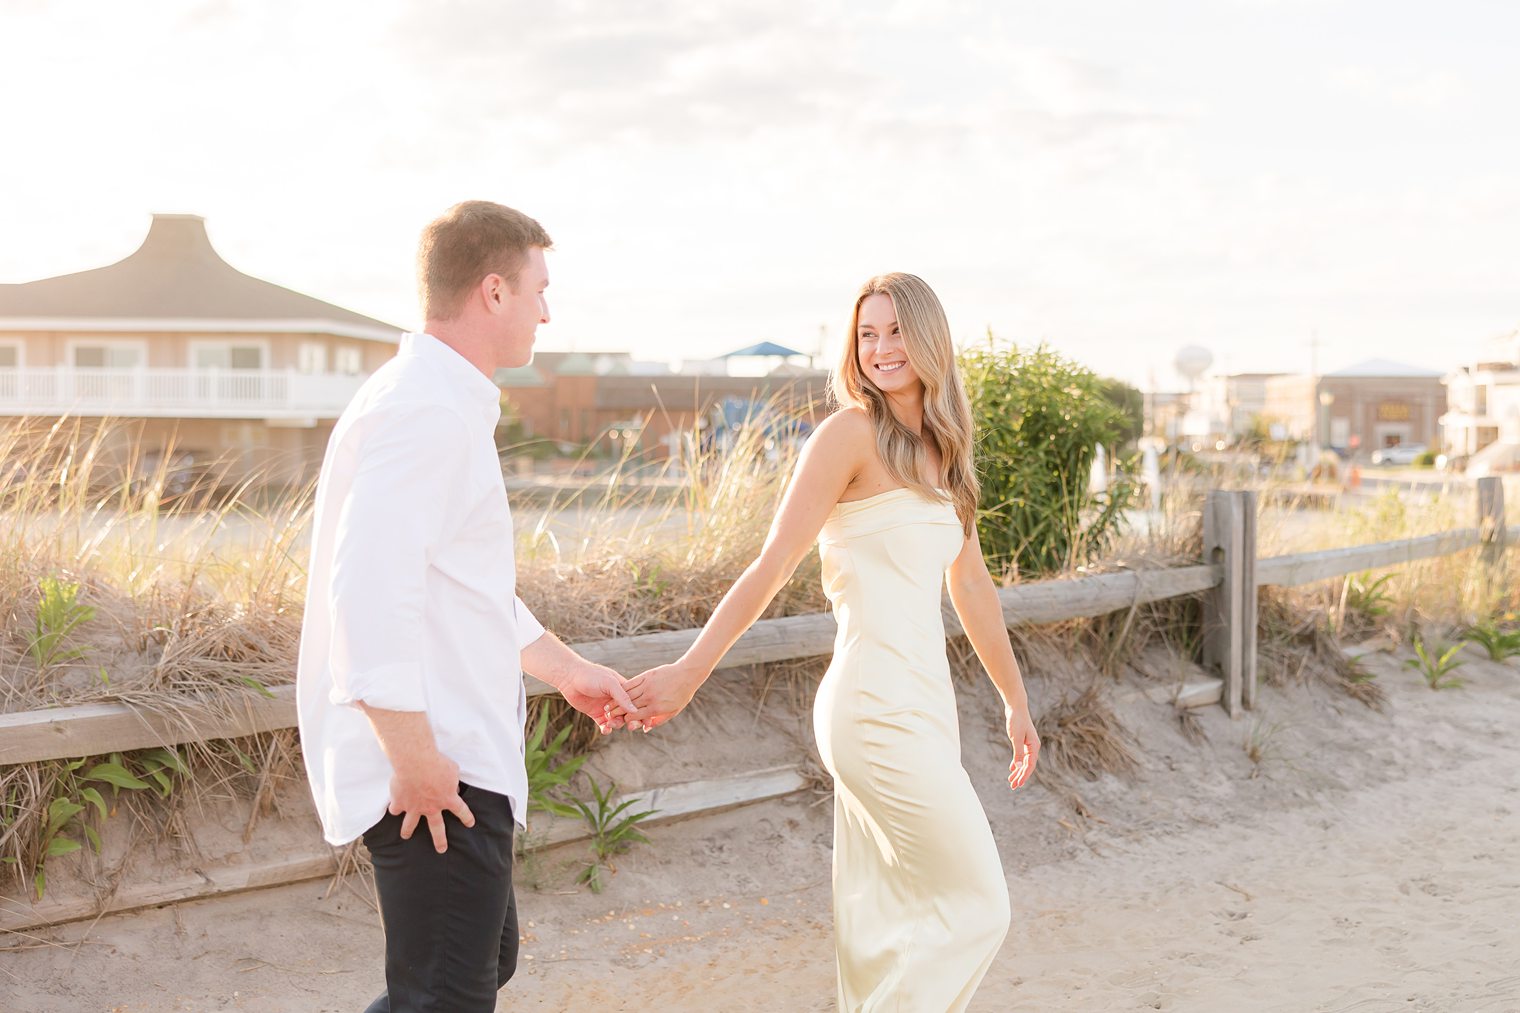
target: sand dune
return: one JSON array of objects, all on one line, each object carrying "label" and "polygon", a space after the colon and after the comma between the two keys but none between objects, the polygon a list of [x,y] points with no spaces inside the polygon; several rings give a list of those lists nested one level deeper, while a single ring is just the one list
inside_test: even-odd
[{"label": "sand dune", "polygon": [[[962,692],[966,763],[980,783],[1008,870],[1015,926],[975,1005],[975,1010],[1374,1011],[1520,1011],[1520,667],[1469,658],[1464,688],[1433,693],[1394,658],[1371,662],[1390,698],[1385,713],[1372,712],[1325,689],[1266,690],[1257,714],[1236,723],[1212,709],[1203,716],[1208,743],[1187,743],[1165,705],[1168,681],[1131,675],[1119,687],[1118,711],[1137,738],[1143,772],[1127,783],[1111,777],[1078,788],[1094,818],[1084,820],[1043,786],[1009,796],[997,789],[998,754],[980,692]],[[830,1010],[833,1006],[828,882],[829,807],[794,798],[651,830],[653,845],[627,857],[600,897],[564,884],[579,853],[561,848],[524,871],[544,888],[519,887],[526,934],[520,974],[504,993],[500,1009]],[[380,983],[380,936],[374,914],[353,888],[323,900],[324,884],[307,884],[119,917],[64,929],[0,957],[0,1009],[30,1011],[361,1010]],[[689,738],[623,747],[681,753],[704,734],[723,739],[744,709],[736,703],[693,723]],[[1256,776],[1241,743],[1252,735],[1267,746]],[[1033,683],[1047,699],[1059,684],[1053,675]],[[617,766],[616,749],[597,762]]]}]

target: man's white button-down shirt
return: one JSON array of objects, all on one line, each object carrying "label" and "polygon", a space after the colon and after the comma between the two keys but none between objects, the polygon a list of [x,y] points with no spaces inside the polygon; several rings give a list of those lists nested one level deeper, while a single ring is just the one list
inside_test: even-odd
[{"label": "man's white button-down shirt", "polygon": [[500,415],[499,388],[453,349],[427,334],[407,334],[396,356],[368,379],[335,425],[321,470],[313,519],[307,599],[298,664],[299,727],[308,775],[327,841],[336,845],[355,839],[386,814],[392,768],[358,702],[388,710],[426,712],[440,752],[458,764],[462,782],[510,796],[518,823],[524,820],[528,789],[522,748],[526,703],[519,651],[543,635],[543,628],[516,596],[513,527],[493,434]]}]

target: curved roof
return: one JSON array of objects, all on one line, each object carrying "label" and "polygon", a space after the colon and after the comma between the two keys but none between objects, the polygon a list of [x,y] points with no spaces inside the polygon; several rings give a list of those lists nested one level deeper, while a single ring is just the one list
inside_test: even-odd
[{"label": "curved roof", "polygon": [[106,267],[19,284],[0,284],[0,324],[64,322],[73,327],[110,324],[110,330],[138,325],[142,329],[258,329],[318,331],[396,343],[403,329],[238,271],[217,255],[205,231],[204,219],[196,215],[156,214],[143,244],[129,256]]},{"label": "curved roof", "polygon": [[1386,359],[1369,359],[1348,367],[1323,374],[1327,378],[1389,378],[1438,378],[1443,375],[1440,371],[1434,370]]}]

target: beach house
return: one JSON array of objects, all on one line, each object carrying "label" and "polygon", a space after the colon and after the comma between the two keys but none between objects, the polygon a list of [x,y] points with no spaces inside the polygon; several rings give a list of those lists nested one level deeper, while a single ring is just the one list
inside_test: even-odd
[{"label": "beach house", "polygon": [[1520,330],[1488,342],[1480,360],[1455,370],[1444,378],[1451,409],[1441,418],[1446,454],[1464,465],[1468,473],[1478,477],[1499,472],[1520,470]]},{"label": "beach house", "polygon": [[118,420],[113,439],[139,441],[145,451],[172,446],[178,461],[221,461],[231,478],[278,482],[305,476],[319,460],[335,420],[365,378],[396,351],[400,328],[238,271],[216,254],[201,217],[181,214],[156,214],[141,247],[122,260],[96,269],[17,284],[0,284],[0,420],[73,418]]}]

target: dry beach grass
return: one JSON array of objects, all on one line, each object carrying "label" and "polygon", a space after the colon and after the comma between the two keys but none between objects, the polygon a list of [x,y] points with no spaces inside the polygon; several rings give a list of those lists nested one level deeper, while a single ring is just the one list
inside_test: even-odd
[{"label": "dry beach grass", "polygon": [[[228,489],[218,483],[170,496],[171,477],[162,467],[128,482],[134,451],[106,428],[74,423],[12,429],[4,438],[5,479],[0,482],[0,603],[8,620],[0,649],[0,710],[114,699],[166,714],[185,714],[190,706],[233,707],[248,694],[292,679],[303,587],[302,535],[309,516],[309,489],[272,496],[250,484]],[[682,495],[659,495],[636,460],[544,513],[574,510],[582,520],[577,534],[541,521],[520,530],[520,590],[543,620],[568,640],[598,639],[698,626],[761,544],[795,451],[751,425],[728,452],[694,455],[681,462]],[[1017,631],[1021,655],[1041,681],[1042,778],[1060,795],[1068,817],[1086,819],[1086,785],[1133,770],[1138,746],[1112,697],[1134,675],[1179,686],[1198,657],[1198,602],[1180,598],[1106,616]],[[1381,702],[1377,683],[1357,675],[1337,647],[1336,636],[1385,632],[1395,641],[1432,627],[1444,636],[1479,617],[1515,608],[1513,590],[1483,583],[1469,553],[1410,566],[1368,592],[1376,576],[1263,597],[1262,673],[1267,684],[1284,688],[1326,686],[1371,706]],[[135,836],[172,836],[171,861],[194,855],[208,819],[232,824],[246,842],[263,814],[280,805],[301,812],[299,749],[290,731],[180,747],[184,772],[160,769],[168,791],[120,791]],[[50,804],[77,774],[58,761],[0,769],[0,857],[10,859],[13,895],[29,894],[46,846]],[[774,665],[748,679],[754,716],[766,716],[769,759],[808,767],[812,738],[804,715],[820,667],[816,660]],[[1461,525],[1467,506],[1454,495],[1414,505],[1389,497],[1341,514],[1309,535],[1294,531],[1294,549],[1385,539]],[[1180,484],[1144,532],[1127,535],[1104,559],[1078,571],[1172,565],[1198,558],[1198,494],[1207,481]],[[597,744],[589,726],[546,699],[554,720],[575,723],[572,749],[597,748],[592,768],[628,787],[706,775],[706,757],[680,755],[680,737],[660,736],[661,763]],[[41,665],[33,652],[39,583],[49,577],[79,585],[78,602],[97,611],[65,641],[73,656]],[[53,888],[106,891],[121,879],[130,848],[117,844],[101,856],[60,854],[49,869]],[[825,607],[811,557],[773,605],[770,615],[815,612]],[[86,808],[64,830],[77,839],[86,824],[110,838],[120,819],[101,821]],[[951,642],[961,683],[975,684],[980,672],[964,641]],[[694,708],[691,724],[729,727],[716,706]],[[1182,734],[1207,735],[1195,716],[1172,717]],[[145,762],[129,755],[122,763],[145,779]],[[1278,538],[1264,520],[1264,543]],[[1075,668],[1048,660],[1079,659]]]}]

